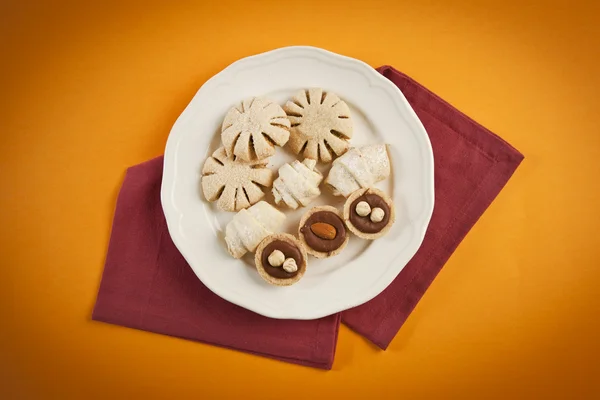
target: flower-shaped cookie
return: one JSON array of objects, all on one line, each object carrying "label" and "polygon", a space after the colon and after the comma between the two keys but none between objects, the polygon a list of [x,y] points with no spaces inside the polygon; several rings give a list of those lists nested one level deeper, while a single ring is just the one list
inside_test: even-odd
[{"label": "flower-shaped cookie", "polygon": [[322,161],[326,163],[331,162],[333,158],[346,152],[349,146],[348,140],[352,137],[353,129],[349,108],[346,103],[333,93],[324,91],[318,87],[296,93],[292,101],[287,102],[284,109],[291,123],[289,147],[295,154],[303,153],[304,157]]},{"label": "flower-shaped cookie", "polygon": [[222,142],[228,155],[234,155],[238,158],[245,161],[251,161],[262,160],[275,154],[275,146],[282,146],[286,144],[289,138],[289,132],[290,122],[282,108],[277,104],[268,99],[261,97],[245,99],[241,104],[230,109],[223,122],[221,136]]},{"label": "flower-shaped cookie", "polygon": [[206,199],[211,202],[217,201],[217,206],[223,211],[238,211],[248,207],[259,201],[264,195],[262,188],[271,186],[275,173],[266,167],[268,160],[246,162],[239,160],[234,160],[234,156],[227,156],[224,146],[220,147],[206,161],[203,167],[201,180],[203,192]]}]

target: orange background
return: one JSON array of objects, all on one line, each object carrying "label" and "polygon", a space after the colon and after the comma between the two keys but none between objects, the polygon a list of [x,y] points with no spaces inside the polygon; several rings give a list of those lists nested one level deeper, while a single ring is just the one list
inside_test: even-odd
[{"label": "orange background", "polygon": [[[597,227],[600,202],[600,73],[600,8],[597,1],[527,2],[522,0],[490,2],[462,1],[365,1],[233,2],[222,0],[210,3],[106,1],[101,5],[83,1],[4,1],[0,6],[0,222],[2,229],[0,253],[0,398],[114,399],[125,398],[253,398],[362,397],[372,394],[380,398],[591,398],[600,396],[600,295],[600,238]],[[341,329],[333,371],[327,372],[283,363],[220,348],[90,321],[102,270],[116,198],[126,167],[161,154],[171,125],[203,82],[237,58],[292,44],[310,44],[364,60],[371,65],[393,64],[516,146],[527,157],[509,184],[461,245],[385,353],[345,327]]]}]

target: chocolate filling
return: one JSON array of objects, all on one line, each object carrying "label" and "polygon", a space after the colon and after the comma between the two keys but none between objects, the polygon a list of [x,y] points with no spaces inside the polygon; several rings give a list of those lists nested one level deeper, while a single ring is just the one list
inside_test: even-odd
[{"label": "chocolate filling", "polygon": [[[261,262],[264,269],[270,276],[281,279],[287,279],[296,276],[304,264],[304,259],[300,250],[294,245],[282,240],[275,240],[268,244],[264,249],[261,256]],[[275,250],[279,250],[284,254],[285,258],[292,258],[295,260],[298,267],[297,271],[290,273],[285,271],[282,266],[278,267],[274,267],[269,264],[268,257]]]},{"label": "chocolate filling", "polygon": [[[345,226],[343,221],[336,213],[329,211],[318,211],[313,214],[306,220],[305,224],[301,227],[300,231],[303,235],[308,246],[317,251],[328,253],[334,251],[343,245],[347,235]],[[332,240],[323,239],[315,235],[310,228],[313,223],[322,222],[327,223],[335,227],[336,231],[336,235]]]},{"label": "chocolate filling", "polygon": [[[375,194],[370,193],[366,193],[354,200],[350,207],[350,221],[355,228],[364,233],[377,233],[386,227],[390,219],[390,208],[383,198]],[[370,220],[370,214],[364,217],[359,216],[356,212],[356,205],[363,200],[368,203],[372,209],[377,207],[382,209],[385,214],[383,220],[379,222],[374,222]]]}]

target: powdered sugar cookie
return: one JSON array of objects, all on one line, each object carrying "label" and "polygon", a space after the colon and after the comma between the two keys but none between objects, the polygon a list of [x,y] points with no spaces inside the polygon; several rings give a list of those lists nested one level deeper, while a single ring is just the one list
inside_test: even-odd
[{"label": "powdered sugar cookie", "polygon": [[353,129],[349,108],[346,103],[333,93],[323,91],[320,87],[299,91],[292,100],[287,102],[284,109],[291,123],[289,147],[295,154],[303,153],[304,157],[322,161],[329,164],[335,156],[343,155],[349,147],[348,140],[352,137]]},{"label": "powdered sugar cookie", "polygon": [[376,145],[369,145],[358,148],[352,148],[342,156],[335,160],[324,183],[331,188],[334,195],[347,197],[352,193],[361,188],[370,187],[378,182],[387,178],[391,172],[391,167],[386,144],[378,144]]},{"label": "powdered sugar cookie", "polygon": [[315,169],[316,161],[308,158],[302,162],[295,160],[291,163],[283,165],[279,170],[279,177],[274,181],[272,191],[275,202],[278,206],[282,202],[292,209],[296,209],[300,207],[306,206],[321,194],[319,187],[323,177],[319,171]]},{"label": "powdered sugar cookie", "polygon": [[206,161],[203,167],[201,180],[203,192],[206,199],[211,202],[217,201],[217,206],[223,211],[238,211],[254,204],[263,198],[264,193],[261,187],[271,187],[275,173],[266,167],[268,160],[246,162],[239,160],[234,160],[234,156],[227,156],[224,146],[220,147]]},{"label": "powdered sugar cookie", "polygon": [[275,146],[282,146],[286,144],[289,138],[289,132],[290,122],[282,108],[272,101],[263,97],[255,97],[244,100],[241,104],[230,109],[223,122],[222,127],[221,139],[228,156],[233,155],[237,158],[246,161],[262,160],[275,154]]},{"label": "powdered sugar cookie", "polygon": [[260,201],[247,209],[240,210],[226,226],[225,233],[225,241],[227,245],[228,252],[235,258],[240,258],[248,252],[253,252],[263,239],[277,231],[286,218],[284,214],[271,205],[264,201]]}]

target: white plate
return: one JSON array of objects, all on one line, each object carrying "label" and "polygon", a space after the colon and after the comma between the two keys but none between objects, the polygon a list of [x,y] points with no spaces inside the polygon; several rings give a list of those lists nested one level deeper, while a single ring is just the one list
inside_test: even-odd
[{"label": "white plate", "polygon": [[[233,303],[268,317],[290,319],[315,319],[365,303],[383,291],[400,272],[421,245],[434,205],[434,182],[433,155],[428,136],[422,124],[398,88],[368,65],[360,61],[312,47],[286,47],[239,60],[208,80],[200,89],[173,126],[165,150],[161,199],[170,234],[175,244],[200,280],[217,295]],[[391,231],[381,239],[371,242],[352,236],[347,247],[340,255],[322,261],[309,256],[307,272],[301,281],[291,287],[274,287],[263,281],[255,271],[251,254],[238,261],[228,255],[223,237],[225,226],[235,214],[220,211],[203,197],[200,183],[202,166],[207,156],[220,146],[220,126],[228,109],[246,97],[265,95],[283,104],[295,91],[310,87],[320,87],[338,94],[350,106],[355,129],[351,145],[387,143],[392,163],[392,176],[377,186],[393,196],[396,207],[397,220]],[[306,209],[291,212],[281,208],[288,215],[284,231],[296,234],[300,216]],[[279,149],[268,165],[275,169],[295,158],[287,149]],[[330,204],[341,208],[344,199],[326,194],[327,190],[322,188],[323,193],[312,205]],[[327,170],[321,163],[318,168],[326,174]],[[266,199],[273,204],[270,190]]]}]

